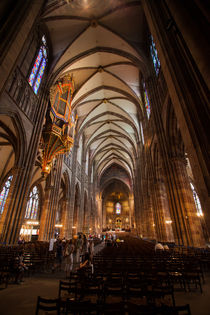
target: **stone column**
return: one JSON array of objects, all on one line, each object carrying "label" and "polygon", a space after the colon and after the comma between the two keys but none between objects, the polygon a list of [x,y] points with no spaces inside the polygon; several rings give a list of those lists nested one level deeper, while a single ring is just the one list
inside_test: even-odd
[{"label": "stone column", "polygon": [[86,216],[87,221],[87,225],[88,231],[92,231],[89,229],[92,229],[91,222],[91,203],[92,191],[91,178],[91,174],[92,168],[91,161],[90,156],[91,158],[91,153],[89,149],[88,150],[88,178],[87,176],[88,182],[87,187],[88,191],[88,195],[87,208],[87,218]]},{"label": "stone column", "polygon": [[106,224],[106,212],[105,201],[102,197],[102,229],[105,229],[107,225]]},{"label": "stone column", "polygon": [[154,213],[153,206],[151,198],[151,195],[148,195],[148,206],[146,214],[146,229],[148,237],[149,238],[154,239],[156,237],[156,233],[154,217]]},{"label": "stone column", "polygon": [[165,210],[165,202],[163,194],[164,193],[164,189],[163,184],[161,181],[157,181],[154,188],[155,190],[157,206],[156,212],[157,216],[156,225],[156,231],[159,231],[157,236],[159,241],[163,241],[163,242],[167,241],[166,226],[165,220],[166,221],[164,210]]},{"label": "stone column", "polygon": [[201,223],[197,215],[197,211],[194,200],[192,190],[190,186],[189,178],[187,172],[186,166],[187,164],[185,159],[177,157],[171,159],[171,163],[175,173],[176,183],[176,188],[180,197],[181,206],[181,210],[179,214],[180,221],[184,222],[182,226],[183,228],[183,233],[188,234],[191,241],[190,243],[194,246],[201,247],[199,246],[204,246],[205,242],[202,228]]},{"label": "stone column", "polygon": [[45,225],[48,219],[48,211],[50,207],[50,199],[52,194],[51,191],[54,188],[51,186],[45,188],[45,196],[43,205],[41,213],[40,222],[39,240],[42,241],[46,241],[47,239],[46,233],[45,230]]},{"label": "stone column", "polygon": [[78,230],[79,232],[83,231],[84,217],[84,196],[85,180],[85,176],[86,158],[85,141],[85,137],[83,134],[82,149],[82,154],[81,171],[81,194],[80,203],[80,207],[78,215]]},{"label": "stone column", "polygon": [[[201,46],[198,45],[200,37],[198,35],[202,30],[199,10],[193,9],[193,16],[188,8],[194,6],[194,2],[169,0],[164,1],[142,0],[142,4],[147,21],[155,42],[161,64],[161,71],[163,72],[179,125],[184,143],[190,162],[203,209],[205,209],[204,213],[208,229],[210,229],[210,198],[210,179],[209,175],[210,171],[209,153],[209,93],[208,89],[209,81],[209,69],[205,63],[209,63],[209,59],[202,47],[208,47],[207,35],[201,33]],[[176,226],[176,233],[181,242],[185,243],[179,230],[178,226]],[[199,20],[193,18],[194,14]],[[154,100],[158,98],[156,93]],[[199,22],[199,28],[196,27]]]},{"label": "stone column", "polygon": [[151,197],[151,196],[148,192],[144,194],[144,204],[142,213],[142,236],[145,237],[152,239],[156,238],[155,237],[155,220],[153,212],[153,207]]},{"label": "stone column", "polygon": [[130,196],[129,199],[129,221],[130,229],[132,230],[133,227],[131,226],[134,225],[134,220],[133,216],[134,212],[134,200],[132,196]]},{"label": "stone column", "polygon": [[174,20],[186,43],[200,71],[204,78],[206,83],[208,84],[208,88],[210,88],[209,56],[208,49],[205,49],[209,43],[209,37],[206,30],[209,26],[208,23],[205,23],[205,18],[202,14],[199,7],[195,3],[195,1],[183,0],[184,1],[170,0],[166,0],[167,5],[171,15]]},{"label": "stone column", "polygon": [[170,214],[168,201],[167,194],[164,182],[162,180],[158,180],[156,184],[157,195],[158,209],[159,213],[160,211],[160,218],[161,216],[160,225],[161,225],[160,229],[162,232],[162,241],[170,241],[170,242],[174,241],[174,239],[172,227],[172,222]]},{"label": "stone column", "polygon": [[103,203],[102,204],[103,199],[100,197],[99,196],[97,204],[98,206],[98,233],[101,233],[102,231],[103,219],[102,215],[102,211]]},{"label": "stone column", "polygon": [[72,168],[71,185],[71,189],[70,187],[71,194],[69,212],[69,236],[72,237],[73,218],[74,214],[75,195],[76,175],[77,154],[77,153],[79,145],[75,139],[75,143],[73,147],[72,164]]},{"label": "stone column", "polygon": [[68,217],[69,215],[69,208],[70,200],[67,198],[62,201],[62,213],[61,222],[62,224],[61,233],[60,237],[63,238],[70,239],[71,235],[69,227]]},{"label": "stone column", "polygon": [[133,190],[134,198],[134,212],[136,228],[137,233],[139,236],[144,234],[143,231],[143,210],[144,204],[143,206],[144,187],[142,183],[143,174],[144,174],[142,169],[143,161],[143,154],[141,150],[140,149],[140,142],[137,143],[138,156],[135,161],[134,178]]},{"label": "stone column", "polygon": [[60,186],[61,178],[62,164],[63,158],[62,156],[58,156],[56,160],[56,163],[51,171],[51,182],[49,187],[47,187],[44,204],[42,211],[40,222],[40,227],[39,240],[45,241],[49,241],[52,238],[54,238],[54,232],[55,218],[58,205],[58,199]]}]

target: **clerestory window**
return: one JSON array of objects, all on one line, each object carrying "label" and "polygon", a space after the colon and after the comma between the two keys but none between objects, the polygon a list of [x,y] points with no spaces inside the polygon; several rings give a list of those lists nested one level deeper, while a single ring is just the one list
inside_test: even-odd
[{"label": "clerestory window", "polygon": [[31,86],[32,87],[35,94],[37,94],[41,83],[44,72],[46,67],[47,61],[47,50],[46,39],[44,35],[42,37],[42,43],[38,53],[34,64],[29,77],[28,81]]},{"label": "clerestory window", "polygon": [[157,77],[160,69],[161,64],[160,66],[160,61],[158,57],[157,50],[152,36],[151,35],[150,51],[150,52],[155,70]]}]

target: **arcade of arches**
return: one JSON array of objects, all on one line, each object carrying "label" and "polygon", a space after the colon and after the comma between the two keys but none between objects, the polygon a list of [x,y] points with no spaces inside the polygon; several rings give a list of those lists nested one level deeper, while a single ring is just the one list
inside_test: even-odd
[{"label": "arcade of arches", "polygon": [[208,49],[209,17],[203,1],[199,0],[184,1],[166,0],[108,0],[104,1],[92,0],[65,0],[13,1],[3,0],[0,5],[1,18],[0,69],[0,243],[13,244],[20,238],[48,241],[57,234],[68,239],[79,232],[87,234],[100,234],[106,231],[128,231],[144,238],[175,242],[182,245],[203,247],[209,242],[210,222],[209,196],[210,192],[209,169],[209,65]]}]

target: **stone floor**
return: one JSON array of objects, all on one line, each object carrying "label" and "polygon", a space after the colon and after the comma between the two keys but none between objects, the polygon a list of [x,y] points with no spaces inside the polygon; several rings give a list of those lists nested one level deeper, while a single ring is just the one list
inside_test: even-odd
[{"label": "stone floor", "polygon": [[[11,284],[5,289],[0,289],[0,315],[24,315],[35,314],[35,308],[38,294],[39,296],[52,298],[57,297],[58,293],[58,287],[59,279],[64,279],[64,272],[58,272],[54,274],[49,273],[37,275],[32,276],[34,277],[25,278],[25,281],[20,285]],[[183,305],[189,303],[192,311],[192,315],[210,315],[210,273],[205,275],[206,281],[203,287],[203,291],[202,295],[199,291],[186,293],[180,292],[176,292],[175,295],[177,305]]]}]

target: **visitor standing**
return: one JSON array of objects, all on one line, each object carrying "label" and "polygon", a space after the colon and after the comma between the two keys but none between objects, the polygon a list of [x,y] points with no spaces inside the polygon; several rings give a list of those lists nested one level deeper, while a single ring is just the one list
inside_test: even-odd
[{"label": "visitor standing", "polygon": [[75,247],[72,241],[72,238],[70,241],[66,241],[66,243],[64,251],[64,258],[65,266],[66,278],[70,277],[70,273],[72,272],[73,264],[73,254]]},{"label": "visitor standing", "polygon": [[82,252],[83,242],[81,234],[80,234],[76,241],[76,261],[77,267],[79,266],[80,262],[80,256]]},{"label": "visitor standing", "polygon": [[56,242],[56,264],[55,268],[58,268],[59,271],[61,271],[61,268],[63,256],[63,251],[62,240],[58,239]]},{"label": "visitor standing", "polygon": [[83,247],[84,261],[89,260],[89,242],[85,235],[84,234],[83,243]]},{"label": "visitor standing", "polygon": [[94,241],[92,240],[90,240],[89,249],[89,259],[91,264],[93,264],[94,249]]}]

